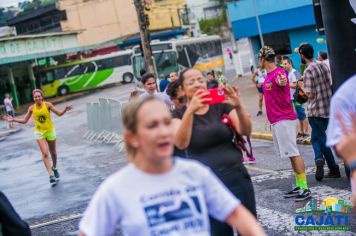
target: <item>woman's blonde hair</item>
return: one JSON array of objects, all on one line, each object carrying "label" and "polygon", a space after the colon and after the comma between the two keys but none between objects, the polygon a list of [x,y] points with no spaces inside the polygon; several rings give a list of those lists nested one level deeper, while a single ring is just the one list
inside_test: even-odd
[{"label": "woman's blonde hair", "polygon": [[[137,132],[137,122],[138,124],[137,116],[138,112],[142,106],[146,103],[155,100],[159,100],[153,96],[141,96],[139,97],[135,97],[124,107],[122,115],[122,119],[125,129],[130,132],[134,134]],[[125,140],[125,147],[128,157],[129,160],[132,160],[136,153],[136,149],[133,147]]]}]

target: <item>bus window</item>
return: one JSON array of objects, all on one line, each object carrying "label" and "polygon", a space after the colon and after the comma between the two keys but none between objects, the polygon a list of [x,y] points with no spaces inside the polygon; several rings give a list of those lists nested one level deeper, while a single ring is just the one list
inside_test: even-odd
[{"label": "bus window", "polygon": [[158,76],[163,77],[164,77],[168,76],[170,72],[179,70],[178,69],[176,55],[176,53],[172,51],[170,52],[166,52],[158,54],[154,54],[154,58],[155,58],[157,72]]},{"label": "bus window", "polygon": [[53,71],[50,71],[46,72],[46,83],[50,83],[54,82],[55,78],[54,77]]},{"label": "bus window", "polygon": [[65,77],[67,73],[66,68],[57,68],[59,69],[55,69],[54,72],[54,78],[56,79],[60,79],[65,78]]}]

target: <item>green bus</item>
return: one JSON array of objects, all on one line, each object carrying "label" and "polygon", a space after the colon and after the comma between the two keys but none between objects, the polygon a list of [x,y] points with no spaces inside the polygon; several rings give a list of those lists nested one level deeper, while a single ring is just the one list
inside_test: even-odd
[{"label": "green bus", "polygon": [[38,75],[40,79],[43,92],[45,97],[52,97],[58,95],[64,95],[69,93],[91,89],[106,85],[120,83],[118,82],[128,83],[132,82],[134,78],[131,63],[132,50],[124,50],[105,55],[95,56],[97,57],[88,58],[45,68],[39,70]]}]

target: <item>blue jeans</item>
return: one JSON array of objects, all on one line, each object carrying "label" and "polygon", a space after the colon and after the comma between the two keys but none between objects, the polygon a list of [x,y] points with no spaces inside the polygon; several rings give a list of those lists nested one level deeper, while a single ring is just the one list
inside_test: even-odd
[{"label": "blue jeans", "polygon": [[311,136],[311,141],[315,156],[315,160],[320,159],[325,159],[330,170],[333,171],[337,171],[340,169],[339,168],[335,161],[334,156],[331,149],[330,148],[326,146],[326,131],[328,124],[329,119],[327,118],[312,117],[308,117],[309,123],[312,129]]}]

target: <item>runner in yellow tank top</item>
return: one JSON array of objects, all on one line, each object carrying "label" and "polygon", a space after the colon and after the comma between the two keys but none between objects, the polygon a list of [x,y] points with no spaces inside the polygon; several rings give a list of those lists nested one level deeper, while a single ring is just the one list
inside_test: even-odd
[{"label": "runner in yellow tank top", "polygon": [[[72,109],[72,105],[68,105],[62,110],[58,110],[53,104],[49,102],[45,102],[43,96],[43,92],[39,89],[35,89],[32,93],[34,101],[34,105],[30,106],[26,114],[23,118],[14,118],[10,116],[4,117],[10,122],[15,122],[19,123],[26,124],[32,115],[34,119],[34,135],[42,154],[44,164],[50,177],[50,185],[55,186],[59,179],[59,173],[56,167],[57,165],[56,140],[56,132],[53,123],[51,119],[50,112],[54,112],[57,116],[61,116],[68,111]],[[52,166],[49,158],[49,153],[51,154],[52,162]]]}]

